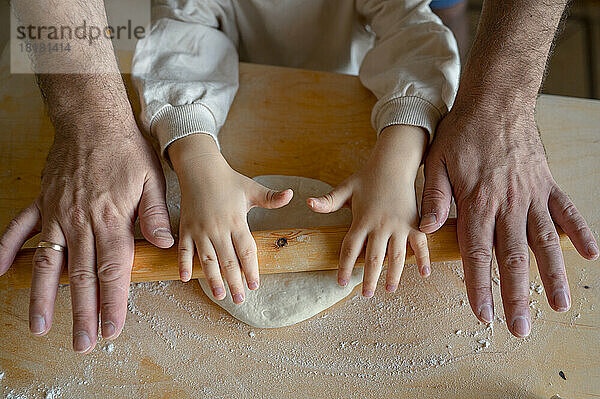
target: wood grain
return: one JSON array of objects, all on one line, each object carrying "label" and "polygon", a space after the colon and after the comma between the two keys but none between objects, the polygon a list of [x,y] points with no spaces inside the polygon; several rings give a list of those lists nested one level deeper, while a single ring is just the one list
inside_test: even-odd
[{"label": "wood grain", "polygon": [[[252,232],[257,245],[260,274],[269,274],[326,270],[337,269],[341,245],[349,226],[331,226],[314,228],[286,229]],[[131,275],[131,282],[179,280],[177,258],[177,242],[170,249],[160,249],[144,240],[135,240],[135,253]],[[456,231],[456,219],[450,219],[437,232],[428,235],[428,244],[431,262],[445,262],[461,260]],[[19,252],[12,266],[6,274],[0,277],[0,289],[11,288],[23,289],[29,288],[31,281],[32,265],[35,248],[27,248]],[[564,232],[557,226],[562,250],[574,250],[573,246]],[[204,278],[199,259],[194,255],[192,279]],[[414,253],[409,245],[407,246],[406,263],[415,263]],[[60,284],[69,284],[68,270],[63,270],[60,279]],[[356,262],[356,267],[364,267],[364,249]],[[388,262],[386,257],[383,264]]]}]

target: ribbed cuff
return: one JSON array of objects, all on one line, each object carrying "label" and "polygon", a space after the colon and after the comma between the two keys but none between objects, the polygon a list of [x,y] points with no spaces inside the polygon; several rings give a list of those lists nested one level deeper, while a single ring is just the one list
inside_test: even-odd
[{"label": "ribbed cuff", "polygon": [[422,127],[428,131],[430,143],[436,127],[443,115],[436,107],[429,102],[419,97],[409,96],[411,97],[400,97],[390,100],[374,110],[372,117],[372,123],[378,135],[385,127],[401,124]]},{"label": "ribbed cuff", "polygon": [[161,155],[169,162],[167,150],[168,146],[176,140],[195,133],[202,133],[211,135],[219,147],[217,137],[217,128],[215,118],[209,109],[202,104],[197,103],[188,105],[175,106],[167,105],[154,115],[151,122],[151,128],[152,134],[159,140]]}]

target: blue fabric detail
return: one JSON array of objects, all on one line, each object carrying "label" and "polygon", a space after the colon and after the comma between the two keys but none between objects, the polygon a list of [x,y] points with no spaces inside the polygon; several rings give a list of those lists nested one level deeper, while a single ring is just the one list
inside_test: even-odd
[{"label": "blue fabric detail", "polygon": [[442,9],[451,7],[466,0],[432,0],[429,6],[433,9]]}]

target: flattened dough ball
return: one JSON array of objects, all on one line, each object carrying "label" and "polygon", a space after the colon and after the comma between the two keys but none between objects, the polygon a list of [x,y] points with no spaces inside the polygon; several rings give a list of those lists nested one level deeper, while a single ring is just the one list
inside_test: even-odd
[{"label": "flattened dough ball", "polygon": [[[326,271],[261,275],[260,289],[254,291],[246,290],[246,301],[240,305],[234,304],[226,284],[227,296],[221,302],[215,299],[206,280],[200,278],[199,283],[208,297],[238,320],[257,328],[276,328],[292,325],[308,319],[333,305],[349,295],[362,280],[362,268],[355,268],[347,287],[340,287],[337,283],[337,270]],[[253,178],[254,180],[272,189],[279,190],[290,188],[295,192],[291,203],[281,209],[271,210],[253,208],[248,215],[248,221],[251,231],[291,228],[312,227],[351,224],[351,211],[345,208],[332,214],[319,214],[311,211],[304,201],[311,196],[319,196],[330,191],[332,187],[320,180],[294,176],[266,175]],[[176,196],[166,195],[169,199]],[[175,208],[169,205],[170,210]]]}]

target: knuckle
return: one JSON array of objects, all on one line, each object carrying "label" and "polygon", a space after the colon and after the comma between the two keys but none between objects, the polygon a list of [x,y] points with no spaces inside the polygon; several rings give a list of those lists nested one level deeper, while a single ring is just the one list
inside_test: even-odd
[{"label": "knuckle", "polygon": [[563,267],[559,268],[553,268],[548,271],[545,273],[548,280],[556,282],[559,281],[566,281],[566,273]]},{"label": "knuckle", "polygon": [[216,257],[210,254],[204,254],[200,255],[200,261],[202,266],[205,267],[211,266],[215,265],[217,261]]},{"label": "knuckle", "polygon": [[468,288],[476,297],[481,298],[486,298],[491,296],[492,288],[490,284],[488,282],[488,284],[480,282],[477,282],[473,284],[470,284]]},{"label": "knuckle", "polygon": [[224,272],[229,273],[231,273],[237,270],[239,270],[239,268],[236,261],[232,259],[227,259],[223,261],[220,265]]},{"label": "knuckle", "polygon": [[447,200],[446,192],[435,186],[429,186],[424,189],[423,194],[423,202],[434,203],[445,201]]},{"label": "knuckle", "polygon": [[167,209],[166,204],[162,203],[156,203],[158,204],[153,204],[145,207],[142,212],[142,217],[145,218],[149,218],[155,216],[161,216],[167,213]]},{"label": "knuckle", "polygon": [[89,218],[88,214],[86,210],[79,206],[74,206],[69,210],[68,215],[68,219],[70,222],[71,226],[77,230],[82,230],[86,229],[89,225]]},{"label": "knuckle", "polygon": [[578,235],[584,235],[588,232],[588,227],[584,219],[580,216],[579,216],[575,218],[575,219],[571,221],[572,225],[573,232]]},{"label": "knuckle", "polygon": [[556,247],[559,243],[559,237],[557,231],[549,231],[547,232],[541,233],[537,235],[534,241],[535,246],[541,249],[548,249]]},{"label": "knuckle", "polygon": [[42,273],[54,271],[57,265],[55,260],[54,260],[44,251],[39,250],[35,252],[33,259],[33,264],[37,271]]},{"label": "knuckle", "polygon": [[405,256],[404,252],[398,251],[393,251],[395,252],[390,252],[388,255],[388,259],[391,265],[392,264],[397,264],[404,263],[404,256]]},{"label": "knuckle", "polygon": [[478,187],[475,191],[461,202],[466,206],[467,214],[478,215],[490,213],[493,209],[492,204],[492,199],[491,194],[486,187]]},{"label": "knuckle", "polygon": [[7,229],[6,227],[6,232],[15,231],[15,230],[19,230],[21,226],[21,224],[17,218],[13,218],[8,224]]},{"label": "knuckle", "polygon": [[273,190],[268,190],[266,194],[266,198],[267,202],[272,202],[274,199],[277,193],[277,191]]},{"label": "knuckle", "polygon": [[245,214],[240,214],[233,217],[230,222],[231,230],[234,231],[240,232],[244,232],[248,229],[247,226],[247,220]]},{"label": "knuckle", "polygon": [[119,224],[121,218],[115,206],[108,204],[106,204],[102,206],[101,205],[99,213],[95,216],[95,223],[107,229],[111,229],[115,227]]},{"label": "knuckle", "polygon": [[[94,311],[95,310],[85,308],[83,309],[73,309],[72,318],[73,316],[73,326],[83,326],[87,325],[89,320],[93,317]],[[79,330],[79,328],[76,329]]]},{"label": "knuckle", "polygon": [[393,226],[397,226],[401,224],[396,221],[392,221],[392,224],[386,217],[381,217],[371,222],[371,229],[374,233],[370,237],[372,240],[373,238],[379,241],[384,239],[381,236],[381,234],[393,229]]},{"label": "knuckle", "polygon": [[572,218],[578,215],[578,212],[574,204],[569,199],[564,205],[561,211],[562,216],[566,218]]},{"label": "knuckle", "polygon": [[341,257],[347,259],[352,257],[354,253],[354,249],[353,249],[352,245],[348,244],[344,244],[346,245],[343,245],[340,251],[340,253]]},{"label": "knuckle", "polygon": [[69,279],[72,285],[74,286],[87,287],[96,284],[97,275],[93,270],[83,269],[77,268],[79,269],[72,270],[69,275]]},{"label": "knuckle", "polygon": [[367,257],[366,262],[367,266],[370,267],[378,267],[381,265],[382,261],[382,257],[378,255],[371,255]]},{"label": "knuckle", "polygon": [[469,266],[474,267],[480,267],[482,266],[488,268],[492,260],[492,250],[488,248],[476,247],[473,248],[469,248],[463,255],[463,259]]},{"label": "knuckle", "polygon": [[194,255],[194,248],[186,247],[181,245],[178,249],[178,263],[183,267],[187,267],[188,263],[191,263]]},{"label": "knuckle", "polygon": [[529,308],[529,296],[526,295],[512,294],[503,300],[505,307],[514,309],[521,308]]},{"label": "knuckle", "polygon": [[421,235],[423,236],[418,236],[414,241],[412,245],[413,246],[413,250],[421,252],[428,250],[428,243],[427,239],[425,235]]},{"label": "knuckle", "polygon": [[324,197],[329,207],[333,206],[335,201],[334,193],[332,192],[325,194],[325,196]]},{"label": "knuckle", "polygon": [[98,277],[101,282],[106,283],[110,283],[115,282],[119,280],[124,276],[124,272],[125,268],[121,264],[113,262],[109,262],[101,265],[98,268]]},{"label": "knuckle", "polygon": [[180,257],[180,258],[184,258],[188,256],[189,255],[193,255],[194,249],[190,247],[184,246],[180,246],[178,249]]},{"label": "knuckle", "polygon": [[238,258],[239,257],[241,261],[250,261],[254,260],[257,256],[257,251],[255,248],[251,247],[246,247],[239,250]]},{"label": "knuckle", "polygon": [[132,243],[130,238],[126,236],[119,232],[111,233],[110,237],[106,237],[99,236],[99,240],[104,242],[106,247],[107,248],[114,251],[125,252],[131,248]]},{"label": "knuckle", "polygon": [[514,251],[516,252],[511,252],[502,258],[501,265],[503,269],[512,274],[515,273],[523,273],[528,270],[529,260],[529,254],[524,251]]}]

